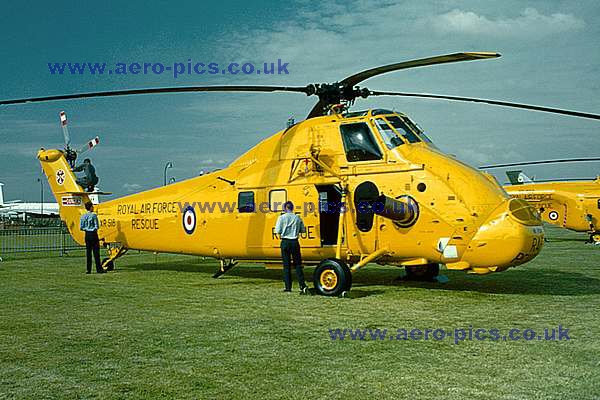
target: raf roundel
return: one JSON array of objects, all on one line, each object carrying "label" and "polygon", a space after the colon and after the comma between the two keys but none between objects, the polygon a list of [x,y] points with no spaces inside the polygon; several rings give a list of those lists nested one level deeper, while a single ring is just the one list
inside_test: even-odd
[{"label": "raf roundel", "polygon": [[185,231],[187,234],[191,234],[194,232],[196,224],[196,216],[193,207],[189,206],[188,206],[183,213],[182,220],[183,227]]},{"label": "raf roundel", "polygon": [[549,219],[553,221],[554,221],[558,220],[559,216],[558,212],[554,211],[551,211],[548,215]]},{"label": "raf roundel", "polygon": [[60,185],[62,185],[64,183],[65,177],[65,173],[62,169],[58,169],[56,173],[56,182]]}]

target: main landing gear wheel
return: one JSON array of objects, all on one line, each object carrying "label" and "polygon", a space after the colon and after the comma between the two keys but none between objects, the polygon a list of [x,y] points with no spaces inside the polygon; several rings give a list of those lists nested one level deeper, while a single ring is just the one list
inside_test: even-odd
[{"label": "main landing gear wheel", "polygon": [[418,266],[405,266],[406,276],[406,280],[425,281],[433,281],[439,274],[439,264],[434,263],[430,264]]},{"label": "main landing gear wheel", "polygon": [[314,286],[317,293],[324,296],[338,296],[345,292],[349,291],[352,285],[352,274],[348,266],[343,261],[336,259],[326,259],[321,262],[315,270],[313,280]]}]

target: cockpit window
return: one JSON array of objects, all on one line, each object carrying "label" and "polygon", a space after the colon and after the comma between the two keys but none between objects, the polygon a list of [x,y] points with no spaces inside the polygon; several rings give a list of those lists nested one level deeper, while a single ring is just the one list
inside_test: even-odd
[{"label": "cockpit window", "polygon": [[423,141],[428,143],[432,143],[431,139],[426,135],[421,127],[408,118],[404,116],[403,121],[415,132],[416,132]]},{"label": "cockpit window", "polygon": [[384,109],[375,109],[370,113],[374,116],[390,114],[393,114],[393,111]]},{"label": "cockpit window", "polygon": [[344,124],[340,126],[341,135],[342,137],[347,159],[350,162],[374,160],[378,160],[382,159],[382,154],[367,124],[365,123],[353,123],[351,124]]},{"label": "cockpit window", "polygon": [[397,132],[401,136],[410,143],[416,143],[421,141],[416,134],[397,116],[388,116],[386,118]]},{"label": "cockpit window", "polygon": [[388,124],[386,121],[380,118],[375,119],[375,123],[380,133],[382,138],[388,149],[392,149],[400,145],[404,144],[404,142]]},{"label": "cockpit window", "polygon": [[348,112],[344,114],[343,115],[344,118],[351,118],[356,117],[365,116],[368,114],[368,110],[363,110],[365,111],[349,112]]}]

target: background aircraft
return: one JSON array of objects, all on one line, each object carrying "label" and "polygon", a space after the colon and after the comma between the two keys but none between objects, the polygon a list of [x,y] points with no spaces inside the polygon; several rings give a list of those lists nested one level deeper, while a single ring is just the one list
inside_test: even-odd
[{"label": "background aircraft", "polygon": [[3,188],[4,184],[0,182],[0,216],[9,217],[13,217],[40,216],[50,216],[59,217],[58,203],[22,202],[19,200],[14,200],[5,202],[4,199]]},{"label": "background aircraft", "polygon": [[[527,175],[521,170],[508,170],[506,174],[511,184],[502,186],[510,196],[528,201],[538,212],[545,222],[578,232],[585,232],[589,234],[589,243],[600,244],[600,176],[594,178],[572,179],[553,179],[537,180]],[[580,158],[576,159],[566,159],[534,161],[484,166],[482,169],[488,169],[530,165],[581,162],[598,162],[600,158]]]},{"label": "background aircraft", "polygon": [[[17,217],[26,218],[27,216],[38,217],[59,217],[59,208],[57,202],[22,202],[19,200],[4,201],[4,197],[3,188],[4,184],[0,182],[0,216],[11,218]],[[90,193],[90,200],[95,204],[99,204],[99,196],[96,194]],[[97,187],[96,192],[100,190]]]}]

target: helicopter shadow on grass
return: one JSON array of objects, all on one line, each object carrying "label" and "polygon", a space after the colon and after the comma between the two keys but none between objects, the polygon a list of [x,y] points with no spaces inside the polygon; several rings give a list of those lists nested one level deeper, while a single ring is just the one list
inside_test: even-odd
[{"label": "helicopter shadow on grass", "polygon": [[[179,261],[175,262],[169,262],[145,263],[123,266],[123,270],[158,271],[172,271],[190,273],[199,273],[213,275],[219,268],[219,263],[216,261],[206,261],[201,263],[186,261]],[[282,274],[280,270],[270,269],[245,265],[241,265],[233,268],[217,279],[226,279],[229,277],[234,277],[258,279],[269,280],[282,280]],[[242,281],[236,283],[244,283]]]},{"label": "helicopter shadow on grass", "polygon": [[[450,278],[446,283],[398,280],[403,274],[402,270],[372,268],[361,272],[353,276],[353,285],[349,298],[357,298],[380,294],[384,292],[374,286],[392,286],[433,290],[474,292],[496,294],[562,295],[573,296],[596,294],[600,294],[600,279],[594,278],[578,272],[536,269],[516,269],[484,276],[471,275],[458,271],[448,271],[444,270],[440,273]],[[146,271],[158,270],[208,274],[212,275],[217,271],[219,263],[215,262],[207,262],[200,264],[180,261],[171,263],[146,263],[126,266],[122,268]],[[253,279],[252,285],[256,285],[256,280],[275,281],[282,281],[282,274],[280,270],[242,265],[234,268],[218,279],[226,279],[230,277]],[[306,282],[313,282],[312,274],[314,269],[309,267],[306,271]],[[229,284],[244,284],[244,281],[236,281],[231,280]]]},{"label": "helicopter shadow on grass", "polygon": [[[212,276],[217,270],[220,265],[216,262],[212,263],[194,264],[187,262],[177,262],[175,263],[145,263],[133,265],[128,265],[121,268],[125,270],[154,271],[173,271],[180,272],[209,274]],[[282,282],[282,274],[281,270],[241,265],[232,269],[218,279],[227,279],[232,277],[239,278],[244,278],[244,280],[229,280],[228,284],[235,285],[244,284],[248,284],[247,279],[253,279],[252,285],[256,285],[256,280],[270,281]],[[353,288],[348,295],[349,298],[355,299],[384,293],[384,290],[371,288],[372,285],[366,284],[358,288]],[[314,295],[316,291],[312,288],[313,274],[313,268],[306,268],[305,278],[310,287],[311,285],[310,293]],[[295,281],[295,271],[292,270],[293,281]],[[197,286],[206,286],[205,282]]]},{"label": "helicopter shadow on grass", "polygon": [[505,272],[483,276],[469,275],[463,272],[455,271],[443,271],[449,278],[447,283],[406,281],[400,282],[396,281],[389,284],[413,288],[420,287],[435,290],[463,291],[493,294],[555,295],[574,296],[600,294],[600,279],[594,278],[578,272],[573,272],[542,270],[510,270]]},{"label": "helicopter shadow on grass", "polygon": [[586,241],[586,239],[578,238],[550,238],[545,240],[546,243],[552,243],[571,242],[577,242],[583,244],[587,244]]}]

